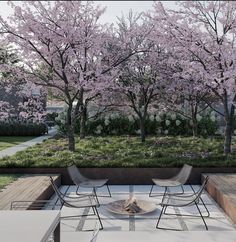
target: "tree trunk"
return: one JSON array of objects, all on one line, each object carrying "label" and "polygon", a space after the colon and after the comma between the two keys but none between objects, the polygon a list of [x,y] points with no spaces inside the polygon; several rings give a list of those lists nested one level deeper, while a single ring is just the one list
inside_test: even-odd
[{"label": "tree trunk", "polygon": [[75,140],[74,129],[73,125],[70,125],[68,129],[68,146],[69,150],[74,152],[75,150]]},{"label": "tree trunk", "polygon": [[84,139],[86,135],[86,120],[87,112],[86,107],[83,107],[83,109],[81,113],[80,120],[80,139]]},{"label": "tree trunk", "polygon": [[225,118],[225,132],[224,149],[224,153],[225,155],[229,155],[231,152],[232,135],[234,127],[233,126],[233,119],[235,110],[235,106],[234,108],[233,104],[230,110],[230,113],[228,117],[226,115]]},{"label": "tree trunk", "polygon": [[75,151],[75,138],[74,131],[75,129],[73,120],[72,116],[73,106],[71,106],[74,104],[70,104],[67,111],[67,120],[68,134],[67,132],[68,138],[68,147],[70,151]]},{"label": "tree trunk", "polygon": [[232,134],[233,126],[232,128],[232,123],[230,121],[226,121],[225,132],[224,148],[224,154],[227,155],[231,153],[231,148]]},{"label": "tree trunk", "polygon": [[145,142],[146,136],[145,120],[145,118],[144,117],[140,117],[140,125],[141,137],[141,141],[144,142]]},{"label": "tree trunk", "polygon": [[226,156],[230,154],[231,152],[232,135],[233,131],[233,120],[235,111],[235,107],[234,105],[229,103],[228,99],[228,95],[226,90],[224,90],[224,95],[223,104],[224,108],[225,126],[225,132],[224,149],[224,153]]},{"label": "tree trunk", "polygon": [[191,114],[192,118],[191,116],[192,122],[192,131],[193,137],[196,137],[198,134],[198,127],[197,116],[197,112],[198,108],[197,103],[195,99],[193,101],[191,98],[192,103],[191,101]]},{"label": "tree trunk", "polygon": [[197,122],[197,118],[196,117],[192,117],[192,131],[193,137],[196,137],[198,134],[198,127],[196,126],[198,126]]}]

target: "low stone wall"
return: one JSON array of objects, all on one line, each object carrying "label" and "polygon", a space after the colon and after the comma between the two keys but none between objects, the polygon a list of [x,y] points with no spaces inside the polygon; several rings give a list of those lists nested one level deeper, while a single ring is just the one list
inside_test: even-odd
[{"label": "low stone wall", "polygon": [[[111,185],[124,185],[128,184],[139,185],[147,185],[152,184],[152,178],[168,178],[174,175],[178,172],[180,168],[172,167],[168,168],[80,168],[82,174],[91,178],[97,179],[101,179],[108,178]],[[0,168],[0,173],[19,173],[24,174],[28,173],[35,174],[40,174],[57,173],[61,174],[61,180],[62,184],[68,185],[72,183],[66,168]],[[193,168],[191,175],[188,181],[188,184],[201,184],[201,173],[236,173],[236,167],[202,167],[200,168]]]}]

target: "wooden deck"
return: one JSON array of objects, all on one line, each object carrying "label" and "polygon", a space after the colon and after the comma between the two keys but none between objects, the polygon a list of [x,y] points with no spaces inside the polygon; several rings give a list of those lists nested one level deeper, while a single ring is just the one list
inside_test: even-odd
[{"label": "wooden deck", "polygon": [[236,173],[229,174],[219,173],[216,174],[210,173],[206,174],[202,174],[204,178],[207,174],[210,178],[207,186],[207,191],[220,206],[225,212],[232,220],[235,224],[236,222]]},{"label": "wooden deck", "polygon": [[[49,178],[49,174],[28,174],[21,177],[20,177],[15,181],[4,188],[0,193],[0,210],[6,210],[10,209],[11,203],[13,201],[26,201],[47,200],[52,196],[53,192],[52,186],[51,186]],[[55,182],[59,185],[61,184],[61,179],[60,175],[57,175],[53,174],[52,176]],[[31,207],[30,206],[34,203],[30,203],[23,209],[31,209]]]}]

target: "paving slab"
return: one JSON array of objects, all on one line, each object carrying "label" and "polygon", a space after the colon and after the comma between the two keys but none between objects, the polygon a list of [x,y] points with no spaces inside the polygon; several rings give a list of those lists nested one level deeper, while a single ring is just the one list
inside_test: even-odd
[{"label": "paving slab", "polygon": [[[98,209],[100,215],[104,226],[104,232],[118,231],[122,232],[127,231],[141,231],[145,232],[150,231],[160,231],[155,228],[158,216],[159,216],[161,207],[159,205],[161,197],[150,198],[148,195],[150,186],[135,186],[129,185],[125,186],[110,186],[112,193],[112,198],[104,197],[99,198],[101,205]],[[141,199],[154,202],[157,206],[157,208],[154,212],[142,215],[128,216],[114,214],[108,211],[106,207],[109,202],[128,198],[132,193],[134,193],[137,199]],[[206,191],[203,194],[203,199],[206,203],[210,213],[210,218],[206,219],[210,231],[236,231],[235,226],[229,218],[218,205],[209,195]],[[186,231],[205,231],[205,228],[201,218],[196,218],[180,216],[178,217],[174,215],[170,216],[164,215],[161,221],[163,226],[179,229]],[[67,220],[63,220],[62,232],[69,232],[71,233],[88,229],[93,229],[98,219],[94,216],[81,219]],[[85,211],[85,209],[79,210],[63,207],[61,211],[62,216],[71,215],[78,213],[89,213],[89,211]],[[76,186],[61,186],[60,189],[68,195],[72,196],[76,196]],[[187,208],[180,208],[179,212],[186,214],[197,214],[197,209],[193,207],[189,207]],[[188,195],[193,192],[191,187],[188,185],[184,187]],[[172,213],[176,213],[176,210],[172,208],[168,208],[168,212]],[[106,195],[106,190],[101,188],[100,195]],[[200,208],[204,215],[204,207],[200,205]],[[55,194],[51,199],[55,201],[56,197]],[[156,188],[157,192],[161,192],[161,189]],[[199,186],[194,186],[194,189],[199,189]],[[60,209],[60,203],[58,203],[57,209]],[[234,241],[236,242],[236,236]]]},{"label": "paving slab", "polygon": [[[156,232],[148,231],[144,232],[142,231],[138,231],[132,232],[134,231],[120,232],[121,231],[113,232],[108,232],[102,231],[98,233],[97,242],[144,242],[146,241],[151,242],[155,242],[159,241],[164,242],[197,242],[201,241],[208,242],[236,242],[236,232],[229,231],[224,233],[215,231],[202,232],[196,231],[181,232],[165,231],[154,231]],[[92,233],[82,232],[73,232],[69,233],[62,233],[61,242],[90,242],[92,237]]]}]

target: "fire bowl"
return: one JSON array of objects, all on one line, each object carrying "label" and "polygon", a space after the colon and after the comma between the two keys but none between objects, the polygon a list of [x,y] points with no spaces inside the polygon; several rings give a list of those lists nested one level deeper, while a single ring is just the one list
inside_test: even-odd
[{"label": "fire bowl", "polygon": [[127,200],[120,200],[112,202],[108,204],[107,205],[107,210],[113,213],[123,215],[139,215],[146,214],[152,212],[157,209],[156,203],[155,205],[154,203],[144,200],[139,200],[135,201],[136,203],[136,207],[137,205],[139,209],[136,212],[135,210],[131,211],[127,210]]}]

